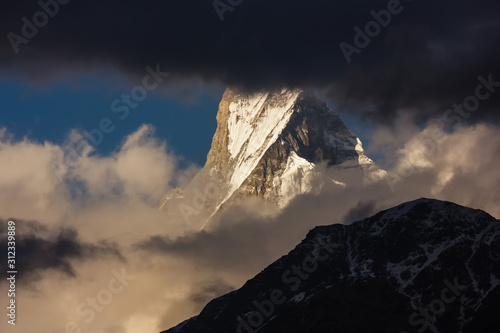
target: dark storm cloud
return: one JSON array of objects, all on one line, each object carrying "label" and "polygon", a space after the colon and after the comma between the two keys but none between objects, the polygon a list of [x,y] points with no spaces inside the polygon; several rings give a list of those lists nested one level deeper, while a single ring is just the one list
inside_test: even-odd
[{"label": "dark storm cloud", "polygon": [[[454,103],[459,103],[474,90],[478,76],[492,74],[496,81],[500,81],[499,63],[500,55],[500,2],[493,0],[440,1],[422,0],[402,0],[396,14],[391,14],[391,22],[358,53],[350,54],[351,61],[349,65],[338,44],[345,42],[354,46],[355,25],[364,30],[365,24],[374,19],[369,12],[388,9],[389,0],[314,0],[308,1],[286,0],[230,0],[234,7],[223,14],[224,21],[220,20],[211,0],[133,1],[90,0],[86,1],[73,0],[59,8],[59,12],[25,45],[19,45],[19,53],[15,54],[7,36],[10,31],[21,35],[21,16],[31,20],[40,7],[35,1],[11,1],[0,4],[0,31],[4,36],[0,51],[1,70],[37,78],[80,66],[114,64],[125,70],[143,74],[144,66],[161,64],[162,70],[172,72],[172,78],[200,78],[207,82],[216,82],[253,89],[287,86],[308,86],[326,88],[332,100],[356,109],[374,109],[374,118],[391,119],[397,109],[417,107],[425,111],[425,115],[443,111]],[[482,118],[496,116],[500,98],[498,94],[481,105]]]},{"label": "dark storm cloud", "polygon": [[[79,239],[77,231],[70,229],[63,229],[58,231],[54,234],[48,228],[33,221],[24,221],[15,219],[16,225],[15,247],[16,251],[16,266],[19,267],[20,274],[19,279],[33,281],[42,271],[49,270],[56,270],[70,277],[75,277],[76,273],[73,266],[75,260],[81,261],[111,256],[123,261],[125,260],[117,246],[108,242],[104,241],[94,244],[85,243]],[[0,249],[2,249],[2,253],[7,253],[7,238],[5,234],[0,240]],[[0,220],[0,226],[1,230],[7,230],[7,220]]]},{"label": "dark storm cloud", "polygon": [[[253,225],[249,222],[244,225],[236,226],[231,226],[225,229],[218,229],[215,233],[203,231],[175,239],[171,239],[167,236],[159,235],[153,236],[148,239],[137,244],[137,248],[153,254],[170,255],[187,259],[192,259],[202,266],[224,269],[233,269],[241,271],[263,269],[262,261],[272,262],[269,249],[264,246],[255,248],[256,241],[260,235],[264,235],[265,226],[257,223],[260,222],[256,218]],[[254,248],[252,258],[247,255]],[[277,233],[272,231],[273,237]],[[265,235],[266,241],[269,236]]]}]

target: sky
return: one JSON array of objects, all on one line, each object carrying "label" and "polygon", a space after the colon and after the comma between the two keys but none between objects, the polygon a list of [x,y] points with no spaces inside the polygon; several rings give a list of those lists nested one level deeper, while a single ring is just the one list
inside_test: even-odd
[{"label": "sky", "polygon": [[[498,1],[362,0],[311,1],[279,0],[171,0],[117,1],[103,0],[4,1],[0,5],[0,154],[0,249],[6,253],[8,220],[16,222],[17,246],[17,327],[0,321],[0,332],[67,332],[112,333],[159,332],[197,314],[209,300],[236,288],[292,248],[316,225],[351,222],[408,200],[431,197],[482,209],[500,219],[500,136],[500,5]],[[354,186],[341,191],[327,186],[318,194],[301,195],[282,211],[250,199],[228,210],[208,230],[200,231],[178,221],[170,221],[157,209],[160,198],[177,186],[186,186],[205,162],[215,130],[218,104],[226,87],[235,87],[249,92],[296,87],[312,89],[341,116],[350,130],[362,139],[366,154],[390,174],[386,181],[365,187]],[[77,146],[79,157],[69,170],[57,168]],[[8,285],[3,279],[0,283],[0,303],[6,306]]]},{"label": "sky", "polygon": [[[107,117],[116,121],[116,130],[106,136],[96,148],[96,153],[108,154],[118,147],[124,136],[133,131],[143,123],[157,124],[157,135],[166,140],[185,157],[186,161],[203,164],[210,145],[210,140],[216,127],[215,117],[219,100],[216,88],[192,93],[199,94],[194,102],[185,102],[161,92],[153,92],[122,121],[111,109],[112,102],[137,84],[134,79],[125,77],[114,70],[109,77],[100,77],[96,74],[74,75],[39,85],[17,79],[5,79],[0,82],[1,99],[3,104],[0,123],[18,138],[27,137],[32,140],[42,142],[46,140],[59,144],[64,142],[70,130],[75,128],[89,132],[98,127],[101,119]],[[190,131],[177,124],[190,122]]]}]

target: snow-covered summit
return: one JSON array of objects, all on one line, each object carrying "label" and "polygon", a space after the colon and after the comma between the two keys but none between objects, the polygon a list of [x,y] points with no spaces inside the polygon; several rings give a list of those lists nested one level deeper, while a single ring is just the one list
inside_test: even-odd
[{"label": "snow-covered summit", "polygon": [[[218,210],[230,200],[251,196],[260,197],[281,207],[285,206],[297,195],[315,191],[313,183],[318,173],[318,165],[321,161],[339,170],[349,170],[358,175],[356,178],[361,181],[370,181],[380,179],[385,175],[364,153],[361,141],[348,130],[335,112],[328,108],[325,102],[321,101],[310,92],[299,89],[284,89],[276,91],[265,91],[249,93],[227,88],[220,103],[217,118],[218,126],[207,158],[207,162],[195,183],[199,182],[201,178],[207,178],[220,184],[220,191],[214,209]],[[345,182],[340,179],[331,179],[336,185],[346,186]],[[161,207],[167,206],[162,202]]]}]

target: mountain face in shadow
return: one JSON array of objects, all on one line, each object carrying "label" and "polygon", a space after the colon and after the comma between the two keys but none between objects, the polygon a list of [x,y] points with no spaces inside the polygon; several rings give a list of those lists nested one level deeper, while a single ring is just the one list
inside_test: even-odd
[{"label": "mountain face in shadow", "polygon": [[371,217],[346,225],[338,224],[316,227],[309,232],[304,240],[289,253],[276,261],[238,289],[211,301],[199,314],[164,333],[237,332],[336,332],[351,333],[396,332],[400,333],[427,332],[497,332],[500,327],[500,229],[500,221],[482,211],[461,206],[453,203],[423,198],[382,211]]}]

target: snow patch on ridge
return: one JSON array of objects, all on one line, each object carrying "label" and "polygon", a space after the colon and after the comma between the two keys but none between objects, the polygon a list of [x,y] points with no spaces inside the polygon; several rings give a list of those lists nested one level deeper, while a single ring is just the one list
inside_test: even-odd
[{"label": "snow patch on ridge", "polygon": [[312,170],[315,168],[315,164],[311,163],[305,159],[298,156],[293,150],[288,158],[286,167],[281,177],[276,177],[273,181],[274,184],[281,182],[281,187],[278,187],[281,191],[280,195],[282,199],[278,204],[282,207],[286,206],[292,198],[299,194],[307,193],[311,191],[312,187],[311,183],[313,178],[313,174]]}]

